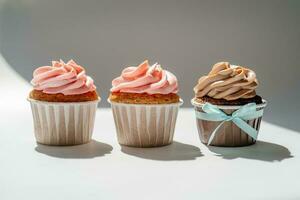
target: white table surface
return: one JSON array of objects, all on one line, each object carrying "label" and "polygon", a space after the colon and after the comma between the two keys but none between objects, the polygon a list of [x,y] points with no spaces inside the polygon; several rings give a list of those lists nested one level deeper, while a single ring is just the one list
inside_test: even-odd
[{"label": "white table surface", "polygon": [[50,147],[36,144],[33,133],[33,127],[30,107],[25,98],[31,88],[12,71],[6,67],[4,62],[0,68],[0,89],[1,93],[0,102],[0,200],[39,199],[47,200],[68,199],[98,199],[220,199],[300,199],[300,133],[268,123],[262,122],[259,139],[255,145],[241,148],[226,148],[208,147],[200,143],[197,132],[194,114],[192,109],[180,109],[173,144],[165,147],[144,149],[137,148],[121,147],[117,142],[113,118],[110,109],[98,109],[96,118],[93,141],[88,144],[70,147]]}]

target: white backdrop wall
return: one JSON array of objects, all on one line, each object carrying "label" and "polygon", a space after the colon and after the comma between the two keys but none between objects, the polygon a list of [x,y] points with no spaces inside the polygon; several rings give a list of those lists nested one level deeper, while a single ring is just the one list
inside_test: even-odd
[{"label": "white backdrop wall", "polygon": [[215,62],[226,60],[236,64],[246,65],[254,69],[257,73],[260,84],[258,93],[270,102],[266,111],[265,120],[296,130],[300,130],[299,120],[300,104],[300,83],[299,79],[300,69],[299,61],[300,51],[300,1],[281,1],[277,0],[253,1],[238,0],[234,1],[209,1],[189,0],[185,1],[167,0],[128,0],[124,1],[106,0],[99,1],[95,0],[6,0],[0,0],[0,48],[1,52],[10,65],[27,80],[31,79],[33,69],[39,66],[49,64],[52,59],[62,59],[67,60],[72,58],[87,68],[88,73],[92,75],[103,100],[100,106],[108,106],[106,100],[112,79],[120,74],[121,69],[129,65],[135,65],[147,58],[153,63],[157,61],[161,63],[163,67],[175,73],[180,81],[180,94],[185,102],[184,106],[191,106],[189,102],[193,95],[192,89],[198,78],[208,72]]}]

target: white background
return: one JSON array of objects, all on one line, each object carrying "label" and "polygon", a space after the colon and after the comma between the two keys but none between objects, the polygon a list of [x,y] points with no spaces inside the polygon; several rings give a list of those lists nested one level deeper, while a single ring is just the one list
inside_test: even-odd
[{"label": "white background", "polygon": [[[268,110],[263,117],[269,122],[292,129],[300,131],[299,117],[300,107],[300,83],[299,79],[300,69],[299,59],[300,51],[300,0],[283,0],[187,0],[183,1],[171,0],[83,0],[0,0],[0,50],[11,66],[29,81],[32,77],[32,70],[38,66],[50,64],[51,59],[66,59],[73,58],[80,64],[86,67],[89,74],[93,76],[99,91],[103,99],[107,98],[111,84],[111,80],[120,74],[121,70],[128,65],[136,65],[148,58],[151,63],[160,62],[163,67],[171,71],[178,77],[180,86],[180,94],[185,102],[184,107],[191,106],[189,101],[193,96],[193,88],[199,77],[209,72],[212,65],[221,60],[226,60],[236,64],[248,66],[256,71],[260,84],[257,93],[269,101]],[[107,103],[103,100],[102,105],[108,107]]]},{"label": "white background", "polygon": [[167,147],[142,149],[126,147],[121,147],[117,142],[112,114],[109,108],[102,108],[101,103],[96,117],[93,141],[88,144],[70,147],[54,147],[35,144],[30,106],[26,99],[30,86],[9,68],[6,65],[0,57],[0,89],[5,95],[1,95],[0,115],[0,200],[17,200],[21,199],[40,200],[88,199],[93,200],[106,199],[196,199],[219,199],[230,200],[235,199],[276,200],[289,199],[300,199],[299,183],[300,153],[300,133],[262,121],[259,140],[255,145],[239,148],[229,148],[207,147],[200,143],[197,132],[194,113],[192,109],[180,109],[175,134],[175,142]]}]

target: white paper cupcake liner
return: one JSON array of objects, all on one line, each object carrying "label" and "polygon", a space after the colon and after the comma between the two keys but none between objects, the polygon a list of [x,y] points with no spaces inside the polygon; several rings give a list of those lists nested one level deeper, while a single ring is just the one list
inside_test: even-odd
[{"label": "white paper cupcake liner", "polygon": [[33,117],[35,138],[38,143],[49,145],[75,145],[87,143],[91,140],[93,130],[96,111],[97,105],[100,100],[85,102],[65,102],[45,102],[27,98],[31,105]]},{"label": "white paper cupcake liner", "polygon": [[154,147],[167,145],[172,143],[173,139],[174,131],[179,108],[183,102],[181,101],[177,103],[167,104],[147,105],[149,104],[129,104],[112,102],[108,100],[111,105],[115,123],[118,141],[122,145],[130,146],[135,147]]},{"label": "white paper cupcake liner", "polygon": [[[245,146],[253,144],[257,141],[251,137],[231,121],[228,121],[223,124],[218,130],[211,144],[209,145],[215,146],[234,147]],[[210,137],[213,132],[221,122],[212,121],[208,121],[196,118],[196,120],[199,136],[202,143],[207,144]],[[231,114],[238,109],[242,106],[237,106],[225,105],[221,106],[215,105],[226,114]],[[254,119],[246,121],[250,126],[258,131],[261,123],[262,117],[259,117]],[[191,102],[197,112],[204,112],[202,109],[203,104],[196,102],[195,99],[192,99]],[[257,104],[257,110],[263,109],[268,104],[264,99],[262,104]]]}]

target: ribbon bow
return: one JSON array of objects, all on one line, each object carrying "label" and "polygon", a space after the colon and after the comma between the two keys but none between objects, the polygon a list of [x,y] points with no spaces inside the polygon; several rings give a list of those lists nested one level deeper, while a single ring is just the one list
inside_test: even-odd
[{"label": "ribbon bow", "polygon": [[216,134],[218,129],[222,126],[223,123],[227,121],[231,121],[234,123],[251,137],[256,140],[257,138],[257,130],[252,127],[244,121],[254,119],[262,116],[263,114],[263,109],[258,111],[255,109],[257,108],[255,103],[250,103],[245,105],[241,107],[230,115],[228,115],[221,110],[216,106],[209,103],[205,103],[202,108],[202,110],[206,113],[196,111],[196,117],[199,119],[210,121],[222,121],[216,128],[211,135],[208,141],[208,145],[210,145]]}]

